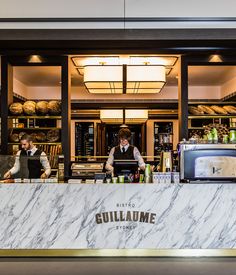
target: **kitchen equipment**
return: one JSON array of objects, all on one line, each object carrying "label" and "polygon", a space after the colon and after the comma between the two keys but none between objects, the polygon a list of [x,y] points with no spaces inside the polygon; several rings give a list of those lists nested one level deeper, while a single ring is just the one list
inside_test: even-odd
[{"label": "kitchen equipment", "polygon": [[181,180],[191,180],[189,181],[198,180],[236,180],[236,144],[180,144],[180,176]]},{"label": "kitchen equipment", "polygon": [[93,179],[95,178],[95,174],[102,173],[104,163],[92,162],[91,163],[85,162],[78,162],[80,163],[73,162],[71,165],[72,177],[75,177],[83,179]]}]

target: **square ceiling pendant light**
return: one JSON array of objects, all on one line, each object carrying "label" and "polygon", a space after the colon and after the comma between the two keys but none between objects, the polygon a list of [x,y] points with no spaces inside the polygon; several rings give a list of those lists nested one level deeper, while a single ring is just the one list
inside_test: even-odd
[{"label": "square ceiling pendant light", "polygon": [[159,93],[164,86],[166,82],[166,79],[165,66],[161,65],[129,65],[128,64],[127,69],[126,94],[127,93]]},{"label": "square ceiling pendant light", "polygon": [[123,119],[123,110],[121,109],[112,109],[108,110],[100,110],[100,119],[104,122],[110,123],[108,122],[115,123],[122,123]]},{"label": "square ceiling pendant light", "polygon": [[90,65],[84,67],[84,83],[86,87],[90,93],[105,93],[122,94],[123,92],[123,67],[118,65]]},{"label": "square ceiling pendant light", "polygon": [[84,79],[84,85],[90,93],[105,94],[111,93],[112,94],[149,93],[159,93],[166,83],[166,77],[175,65],[178,59],[178,56],[161,55],[152,55],[154,56],[146,55],[131,55],[109,56],[73,56],[71,58],[79,73],[83,75]]},{"label": "square ceiling pendant light", "polygon": [[126,109],[125,112],[125,118],[128,119],[148,119],[148,110],[138,109]]},{"label": "square ceiling pendant light", "polygon": [[161,65],[113,65],[90,65],[84,67],[84,83],[86,87],[90,93],[98,93],[102,94],[106,93],[121,94],[125,91],[125,93],[159,93],[164,86],[166,82],[165,66]]},{"label": "square ceiling pendant light", "polygon": [[[101,110],[100,113],[100,118],[103,122],[112,123],[121,123],[127,122],[128,124],[137,123],[144,123],[148,118],[148,110],[136,109],[126,109],[124,113],[122,109],[113,109],[107,110],[109,109],[105,110]],[[125,116],[125,117],[122,116],[126,115]]]},{"label": "square ceiling pendant light", "polygon": [[136,123],[144,123],[148,118],[148,110],[138,109],[126,109],[125,112],[125,122],[129,124]]}]

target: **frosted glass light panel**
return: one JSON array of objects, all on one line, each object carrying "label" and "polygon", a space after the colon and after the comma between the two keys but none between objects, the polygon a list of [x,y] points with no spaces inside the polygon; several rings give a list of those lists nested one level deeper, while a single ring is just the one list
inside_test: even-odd
[{"label": "frosted glass light panel", "polygon": [[131,65],[127,66],[127,87],[126,92],[129,93],[159,93],[164,86],[166,82],[165,66],[159,65]]},{"label": "frosted glass light panel", "polygon": [[93,65],[89,66],[85,66],[84,69],[84,83],[86,87],[90,93],[107,93],[122,94],[123,90],[123,73],[122,66],[116,65],[112,66],[102,65]]}]

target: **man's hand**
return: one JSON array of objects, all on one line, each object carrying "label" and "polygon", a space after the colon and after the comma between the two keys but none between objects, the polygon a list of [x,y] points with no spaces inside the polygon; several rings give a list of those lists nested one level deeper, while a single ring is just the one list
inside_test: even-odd
[{"label": "man's hand", "polygon": [[41,175],[41,179],[46,179],[47,177],[46,173],[44,173]]},{"label": "man's hand", "polygon": [[4,174],[4,179],[8,179],[11,178],[11,172],[9,171]]}]

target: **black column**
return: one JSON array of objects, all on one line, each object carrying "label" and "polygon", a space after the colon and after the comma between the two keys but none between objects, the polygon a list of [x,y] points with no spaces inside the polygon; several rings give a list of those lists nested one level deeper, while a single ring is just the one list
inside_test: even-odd
[{"label": "black column", "polygon": [[1,59],[1,154],[7,154],[8,152],[8,108],[9,104],[13,102],[13,68],[9,62],[6,56],[2,56]]},{"label": "black column", "polygon": [[183,56],[179,58],[180,65],[179,63],[179,67],[178,88],[178,109],[179,129],[179,140],[180,142],[183,138],[188,139],[188,65],[187,60],[185,56]]},{"label": "black column", "polygon": [[61,69],[61,80],[62,84],[61,88],[62,96],[62,149],[64,156],[64,171],[65,179],[69,177],[70,168],[71,148],[71,84],[70,63],[70,59],[66,56],[62,58]]}]

